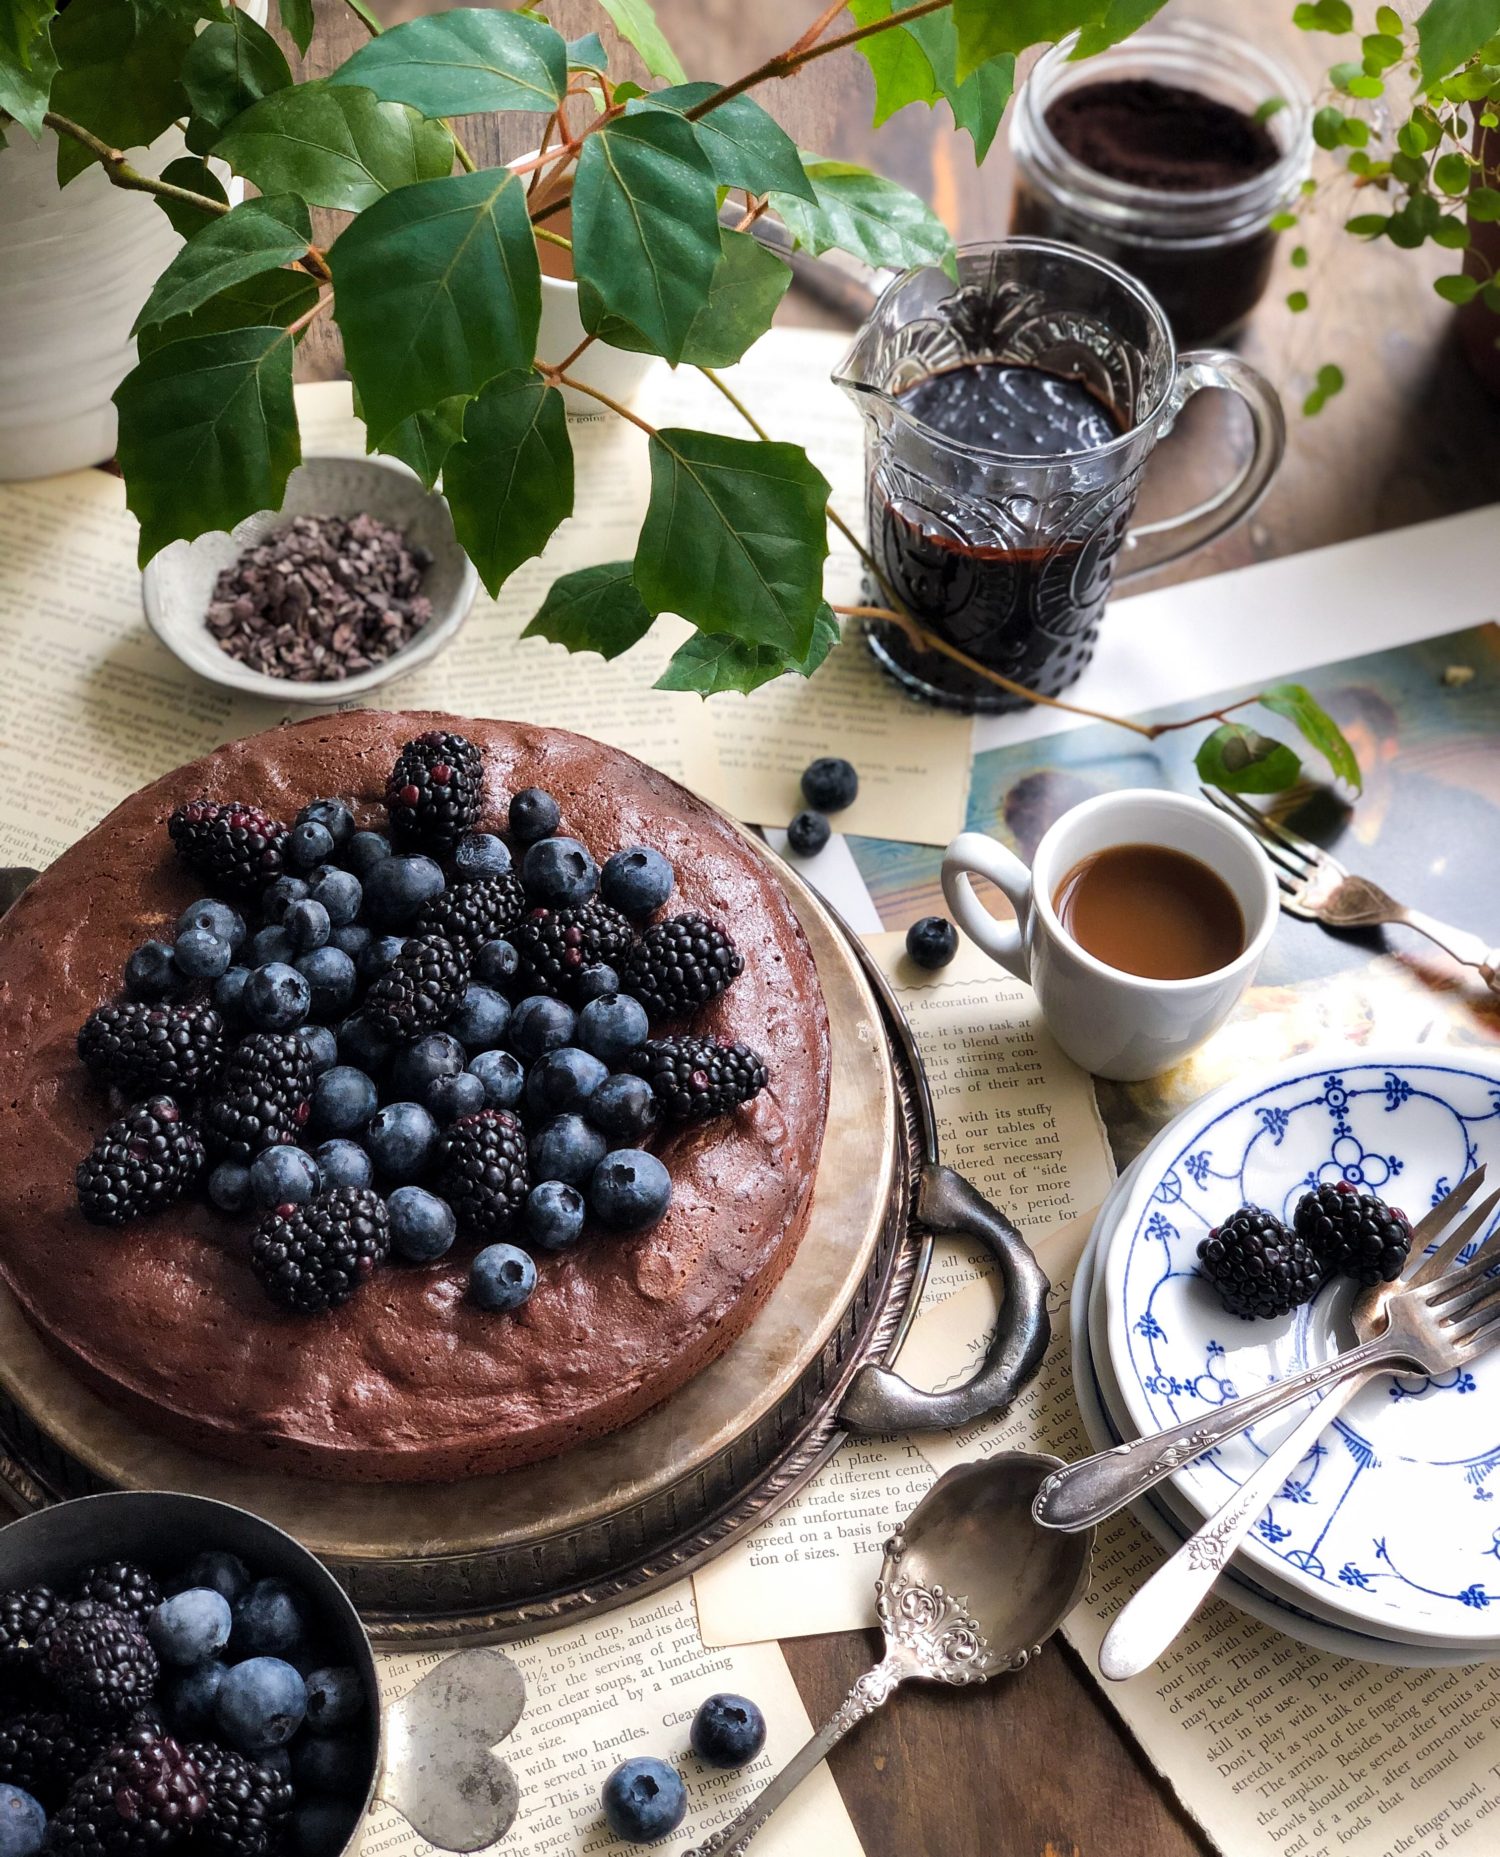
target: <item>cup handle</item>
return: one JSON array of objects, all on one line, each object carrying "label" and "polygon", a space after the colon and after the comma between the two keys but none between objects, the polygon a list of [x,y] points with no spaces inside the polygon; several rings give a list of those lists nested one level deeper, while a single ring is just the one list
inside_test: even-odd
[{"label": "cup handle", "polygon": [[1196,350],[1180,355],[1177,379],[1158,434],[1169,431],[1189,397],[1206,388],[1218,388],[1237,394],[1249,408],[1254,440],[1250,458],[1238,474],[1206,500],[1174,516],[1132,528],[1127,534],[1115,577],[1118,583],[1149,573],[1205,545],[1249,514],[1261,499],[1281,461],[1285,447],[1285,420],[1278,393],[1256,369],[1228,350]]},{"label": "cup handle", "polygon": [[[941,877],[945,899],[958,924],[977,946],[1019,979],[1029,980],[1029,961],[1024,940],[1024,929],[1032,898],[1031,873],[1019,858],[984,832],[967,831],[954,838],[944,854]],[[972,891],[971,873],[987,878],[1003,892],[1017,913],[1015,923],[995,919]]]},{"label": "cup handle", "polygon": [[518,1810],[519,1791],[515,1775],[496,1747],[512,1732],[524,1709],[525,1685],[520,1670],[504,1653],[490,1646],[463,1650],[446,1657],[407,1694],[386,1710],[384,1766],[376,1787],[377,1797],[397,1810],[420,1837],[446,1852],[473,1852],[505,1836]]}]

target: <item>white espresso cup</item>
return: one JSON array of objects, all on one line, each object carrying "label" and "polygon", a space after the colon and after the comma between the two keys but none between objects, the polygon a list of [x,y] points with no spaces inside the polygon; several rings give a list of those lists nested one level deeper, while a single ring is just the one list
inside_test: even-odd
[{"label": "white espresso cup", "polygon": [[[967,831],[953,840],[945,854],[941,876],[947,904],[960,927],[990,957],[1034,988],[1049,1028],[1064,1052],[1089,1071],[1108,1080],[1133,1081],[1155,1076],[1187,1056],[1224,1022],[1254,975],[1277,921],[1278,894],[1272,869],[1248,831],[1199,798],[1151,789],[1127,789],[1094,797],[1073,807],[1052,825],[1037,847],[1030,869],[1010,850],[983,832]],[[1151,979],[1111,966],[1082,947],[1060,921],[1053,900],[1063,878],[1081,861],[1112,848],[1138,844],[1165,847],[1194,857],[1218,874],[1238,903],[1245,930],[1244,948],[1232,962],[1200,977]],[[1015,909],[1015,922],[995,919],[974,894],[971,875],[985,877],[1001,890]]]}]

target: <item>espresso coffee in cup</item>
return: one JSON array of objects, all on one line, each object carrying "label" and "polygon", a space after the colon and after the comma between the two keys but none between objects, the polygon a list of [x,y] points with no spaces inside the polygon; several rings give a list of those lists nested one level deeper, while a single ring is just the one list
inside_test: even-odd
[{"label": "espresso coffee in cup", "polygon": [[1152,979],[1174,981],[1201,977],[1233,964],[1245,947],[1245,917],[1230,887],[1201,859],[1163,844],[1124,843],[1084,856],[1068,870],[1054,892],[1053,902],[1059,921],[1080,947],[1116,970]]}]

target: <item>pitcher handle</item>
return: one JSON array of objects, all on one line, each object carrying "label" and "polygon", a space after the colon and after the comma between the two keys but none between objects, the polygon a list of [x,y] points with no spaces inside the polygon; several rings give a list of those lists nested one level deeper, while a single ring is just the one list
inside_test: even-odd
[{"label": "pitcher handle", "polygon": [[1229,350],[1195,350],[1180,355],[1177,381],[1160,431],[1164,436],[1189,398],[1207,387],[1233,392],[1245,402],[1252,420],[1253,444],[1250,458],[1235,477],[1206,500],[1172,517],[1133,527],[1127,535],[1115,578],[1118,583],[1149,573],[1205,545],[1249,514],[1261,499],[1281,461],[1285,447],[1285,419],[1277,390],[1254,368]]}]

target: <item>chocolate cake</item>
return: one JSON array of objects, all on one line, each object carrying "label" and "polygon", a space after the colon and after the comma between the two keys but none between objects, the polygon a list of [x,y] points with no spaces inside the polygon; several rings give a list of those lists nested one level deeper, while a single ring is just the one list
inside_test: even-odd
[{"label": "chocolate cake", "polygon": [[[726,821],[669,779],[620,753],[564,732],[504,723],[365,711],[283,727],[225,747],[132,796],[51,867],[0,924],[0,1154],[0,1272],[43,1339],[101,1395],[186,1446],[291,1473],[344,1480],[437,1481],[487,1474],[550,1456],[619,1427],[672,1395],[742,1333],[790,1262],[805,1225],[827,1112],[829,1065],[827,1020],[810,951],[776,877]],[[224,1214],[197,1196],[113,1230],[86,1222],[78,1208],[74,1170],[124,1103],[91,1079],[74,1048],[79,1028],[98,1005],[118,995],[124,960],[145,938],[164,934],[205,885],[175,857],[166,820],[186,800],[243,801],[288,821],[312,797],[343,799],[361,826],[385,830],[385,782],[404,742],[430,729],[461,731],[483,754],[482,828],[499,829],[514,791],[542,787],[560,802],[565,829],[603,859],[619,846],[651,845],[671,860],[677,887],[661,915],[697,914],[731,928],[744,973],[692,1021],[693,1036],[754,1044],[770,1080],[756,1097],[715,1120],[664,1126],[646,1142],[669,1169],[673,1199],[660,1223],[633,1233],[588,1228],[576,1249],[538,1257],[537,1289],[516,1312],[497,1316],[467,1295],[472,1240],[431,1264],[386,1263],[344,1305],[307,1316],[273,1306],[249,1266],[255,1214]]]}]

